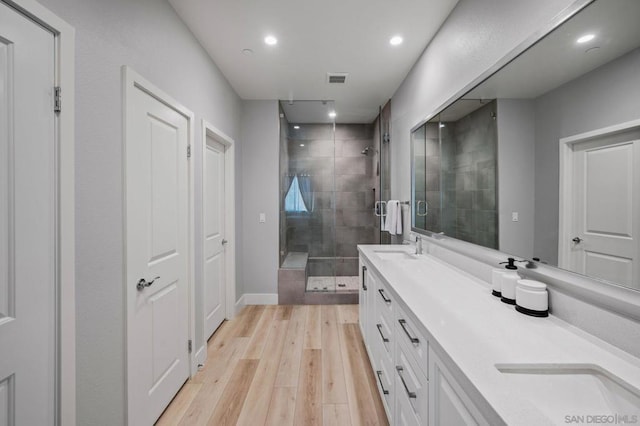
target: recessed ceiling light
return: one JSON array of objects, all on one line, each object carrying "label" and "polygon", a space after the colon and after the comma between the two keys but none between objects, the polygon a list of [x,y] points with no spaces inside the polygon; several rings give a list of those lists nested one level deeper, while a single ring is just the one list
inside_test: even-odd
[{"label": "recessed ceiling light", "polygon": [[298,145],[301,147],[302,147],[306,146],[303,144]]},{"label": "recessed ceiling light", "polygon": [[390,39],[389,43],[394,46],[400,45],[403,41],[403,39],[401,36],[397,35],[395,36],[394,36]]},{"label": "recessed ceiling light", "polygon": [[328,114],[329,117],[331,118],[335,118],[337,115],[335,111],[330,111]]},{"label": "recessed ceiling light", "polygon": [[271,35],[265,37],[264,42],[268,45],[276,45],[278,41],[277,38]]},{"label": "recessed ceiling light", "polygon": [[300,126],[296,125],[294,125],[293,128],[296,129],[300,129]]},{"label": "recessed ceiling light", "polygon": [[247,56],[249,56],[253,54],[254,53],[252,49],[250,49],[246,48],[242,50],[242,53]]},{"label": "recessed ceiling light", "polygon": [[596,35],[592,34],[586,34],[577,39],[577,43],[585,43],[590,41],[594,39]]}]

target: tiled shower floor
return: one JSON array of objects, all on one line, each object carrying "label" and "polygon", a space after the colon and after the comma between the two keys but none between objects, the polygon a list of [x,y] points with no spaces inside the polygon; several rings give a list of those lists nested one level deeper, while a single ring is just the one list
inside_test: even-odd
[{"label": "tiled shower floor", "polygon": [[335,277],[331,276],[312,276],[307,278],[307,284],[306,291],[324,291],[331,292],[338,291],[336,292],[347,291],[358,291],[359,287],[359,276],[339,276]]}]

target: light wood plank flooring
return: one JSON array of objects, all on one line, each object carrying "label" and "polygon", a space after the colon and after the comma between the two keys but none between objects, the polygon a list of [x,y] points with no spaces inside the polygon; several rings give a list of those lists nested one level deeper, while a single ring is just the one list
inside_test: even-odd
[{"label": "light wood plank flooring", "polygon": [[187,381],[158,421],[156,425],[279,425],[332,425],[347,426],[388,424],[358,326],[358,305],[334,305],[274,306],[247,306],[232,321],[225,321],[208,342],[208,357],[205,367],[193,378]]}]

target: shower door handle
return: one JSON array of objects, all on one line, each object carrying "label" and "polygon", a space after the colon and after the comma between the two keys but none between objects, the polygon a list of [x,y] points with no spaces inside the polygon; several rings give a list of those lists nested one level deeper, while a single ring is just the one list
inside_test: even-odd
[{"label": "shower door handle", "polygon": [[384,213],[384,212],[386,208],[386,201],[376,201],[375,206],[375,215],[378,217],[386,217],[386,213]]},{"label": "shower door handle", "polygon": [[[424,217],[427,216],[428,212],[428,206],[427,201],[423,200],[418,200],[416,204],[416,215],[420,217]],[[420,205],[423,204],[424,204],[424,214],[421,214],[420,211]]]}]

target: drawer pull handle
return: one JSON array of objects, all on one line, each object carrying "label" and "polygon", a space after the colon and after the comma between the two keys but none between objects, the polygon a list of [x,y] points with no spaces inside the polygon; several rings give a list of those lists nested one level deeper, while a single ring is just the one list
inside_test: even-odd
[{"label": "drawer pull handle", "polygon": [[402,366],[396,366],[396,369],[403,385],[407,394],[408,397],[413,399],[417,397],[416,393],[409,390],[405,381],[402,374],[403,368]]},{"label": "drawer pull handle", "polygon": [[381,379],[382,370],[377,370],[376,372],[380,386],[384,395],[388,395],[389,393],[389,391],[385,389]]},{"label": "drawer pull handle", "polygon": [[416,344],[419,343],[419,338],[411,336],[408,331],[405,324],[406,324],[406,320],[402,319],[399,319],[398,321],[405,333],[412,343]]},{"label": "drawer pull handle", "polygon": [[382,329],[382,325],[380,324],[376,324],[376,326],[378,330],[383,342],[387,343],[389,342],[389,338],[386,338],[383,334]]},{"label": "drawer pull handle", "polygon": [[378,291],[383,299],[385,303],[391,303],[391,299],[387,298],[384,293],[384,291],[383,289],[379,289]]},{"label": "drawer pull handle", "polygon": [[367,268],[366,266],[362,266],[362,289],[365,291],[367,291],[367,288],[365,280],[365,274],[367,270]]}]

